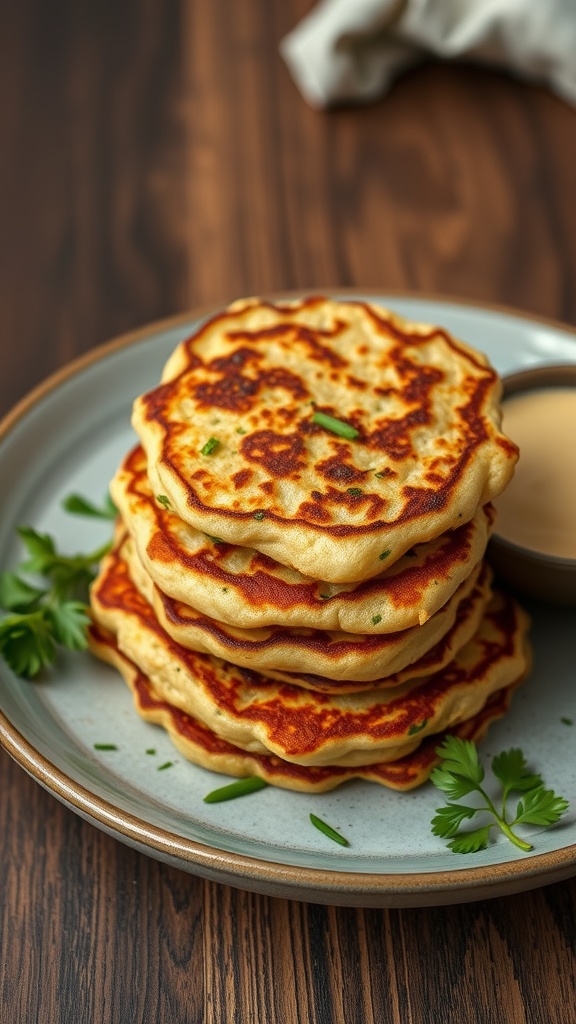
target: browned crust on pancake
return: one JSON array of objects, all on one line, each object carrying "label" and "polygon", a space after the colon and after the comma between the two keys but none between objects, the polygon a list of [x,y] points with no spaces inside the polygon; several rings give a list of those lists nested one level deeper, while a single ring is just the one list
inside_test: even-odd
[{"label": "browned crust on pancake", "polygon": [[[397,759],[399,747],[405,756],[428,735],[438,731],[438,714],[448,697],[451,719],[441,724],[441,730],[476,712],[494,691],[510,684],[527,663],[525,635],[529,619],[509,595],[497,594],[486,614],[470,660],[467,648],[443,671],[398,691],[397,696],[384,700],[370,690],[364,705],[338,705],[339,698],[310,693],[294,686],[277,684],[255,674],[250,684],[241,670],[224,661],[183,649],[162,630],[151,607],[137,591],[117,550],[105,558],[102,571],[91,589],[95,622],[107,629],[108,611],[114,623],[116,610],[131,617],[157,639],[158,652],[166,652],[171,664],[181,667],[209,699],[210,708],[220,710],[210,723],[222,734],[232,728],[238,744],[256,750],[254,736],[258,736],[265,750],[301,764],[376,762]],[[189,711],[190,692],[175,693],[173,699],[183,711]],[[459,697],[470,697],[466,716],[458,708]],[[153,683],[157,688],[163,685],[161,673]],[[139,659],[139,652],[130,652],[131,657]],[[486,678],[490,685],[478,686]],[[251,738],[239,741],[248,732]]]},{"label": "browned crust on pancake", "polygon": [[490,504],[479,510],[473,519],[432,541],[415,547],[383,573],[364,582],[339,588],[292,571],[257,550],[241,549],[243,570],[237,572],[235,560],[240,551],[236,546],[215,541],[191,529],[197,546],[191,551],[182,540],[183,525],[176,513],[157,502],[148,480],[146,457],[140,445],[127,454],[112,484],[112,493],[145,567],[158,586],[168,596],[186,603],[229,624],[247,628],[276,624],[377,633],[408,628],[432,616],[451,595],[482,556],[496,513]]},{"label": "browned crust on pancake", "polygon": [[437,736],[430,736],[412,753],[396,761],[362,767],[315,766],[301,766],[272,755],[249,753],[222,739],[196,719],[155,694],[152,684],[133,662],[120,652],[112,635],[92,624],[89,633],[90,648],[95,655],[118,669],[132,692],[136,709],[143,719],[165,728],[177,749],[190,761],[204,768],[236,777],[256,776],[277,787],[304,792],[327,792],[352,779],[364,779],[398,791],[408,791],[425,783],[439,759],[436,750],[448,734],[478,743],[485,735],[491,723],[502,717],[508,711],[516,684],[512,684],[492,695],[482,709],[470,719]]},{"label": "browned crust on pancake", "polygon": [[[316,310],[328,301],[317,296],[287,306],[254,301],[236,305],[206,323],[176,351],[161,385],[135,401],[134,423],[152,463],[176,502],[177,512],[193,525],[216,524],[223,539],[253,546],[299,568],[302,531],[309,538],[308,565],[323,565],[323,574],[311,568],[310,575],[337,581],[361,580],[379,573],[378,554],[388,549],[389,565],[412,545],[414,535],[425,541],[473,515],[476,507],[493,496],[487,484],[488,470],[478,462],[479,452],[491,451],[493,468],[500,461],[500,490],[507,483],[518,449],[501,434],[493,418],[501,384],[485,358],[439,328],[419,328],[367,303],[350,301],[339,305],[342,317],[360,310],[375,339],[371,354],[375,383],[357,379],[354,355],[347,359],[331,345],[349,326],[336,313],[330,327],[310,326],[297,320],[304,312]],[[185,441],[188,426],[179,411],[187,402],[195,415],[223,412],[248,430],[236,443],[241,460],[240,476],[232,472],[233,487],[224,484],[218,460],[194,459]],[[359,432],[356,441],[330,435],[312,419],[315,411],[339,418],[341,411],[329,402],[321,402],[308,378],[266,360],[266,345],[272,339],[290,349],[296,346],[308,365],[337,382],[345,381],[350,403],[344,418]],[[450,429],[439,434],[433,408],[433,395],[447,375],[443,369],[419,359],[419,350],[434,339],[467,370],[450,409]],[[280,322],[249,329],[235,327],[245,309],[271,311]],[[217,325],[229,348],[225,355],[201,358],[202,344]],[[366,392],[384,403],[393,396],[403,414],[366,413]],[[327,550],[342,550],[364,538],[364,558],[328,558]],[[415,439],[423,429],[435,435],[434,458],[426,456],[423,478],[423,453]],[[313,465],[315,486],[303,489],[298,481],[308,465]],[[358,449],[370,454],[371,469],[358,467]],[[287,486],[300,502],[288,509],[284,497]],[[267,404],[265,396],[283,394],[283,403]],[[376,339],[384,344],[380,356]]]}]

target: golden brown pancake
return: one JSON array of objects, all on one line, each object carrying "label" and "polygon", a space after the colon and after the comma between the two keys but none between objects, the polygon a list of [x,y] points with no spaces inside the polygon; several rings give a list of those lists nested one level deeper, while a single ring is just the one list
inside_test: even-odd
[{"label": "golden brown pancake", "polygon": [[521,678],[527,669],[527,616],[510,597],[500,593],[494,598],[475,637],[456,656],[452,663],[440,673],[393,689],[335,696],[316,693],[256,676],[222,660],[187,650],[172,640],[159,624],[153,610],[136,588],[117,547],[105,560],[92,588],[91,601],[95,623],[115,636],[119,648],[150,681],[157,696],[202,722],[219,737],[251,753],[273,754],[300,765],[337,765],[347,767],[393,761],[410,754],[427,736],[447,730],[480,712],[491,695]]},{"label": "golden brown pancake", "polygon": [[153,607],[161,625],[171,637],[184,647],[219,657],[244,667],[268,674],[273,671],[309,673],[313,671],[334,680],[363,681],[365,685],[402,670],[426,654],[429,649],[439,643],[455,625],[461,603],[474,592],[474,617],[477,624],[490,598],[491,573],[486,563],[476,566],[445,605],[421,626],[386,634],[356,634],[334,631],[276,626],[248,630],[230,626],[204,615],[190,606],[169,598],[155,587],[139,559],[132,539],[127,537],[122,546],[122,557],[127,561],[133,581]]},{"label": "golden brown pancake", "polygon": [[[147,721],[164,727],[178,750],[190,761],[206,769],[236,777],[257,776],[277,787],[306,792],[326,792],[351,779],[358,778],[377,783],[398,791],[410,790],[424,783],[439,759],[435,752],[448,733],[427,737],[413,753],[395,761],[361,767],[315,766],[301,766],[272,755],[251,753],[234,746],[218,736],[199,721],[157,695],[149,679],[119,649],[113,636],[93,625],[89,634],[90,647],[94,654],[117,668],[131,689],[137,711]],[[449,733],[469,741],[480,742],[491,723],[504,715],[509,707],[515,684],[494,693],[481,710],[470,719],[453,727]]]},{"label": "golden brown pancake", "polygon": [[175,512],[159,503],[149,484],[145,454],[139,445],[127,455],[111,483],[111,494],[136,545],[142,564],[161,592],[221,622],[247,629],[278,625],[361,633],[395,632],[424,622],[444,605],[483,556],[495,514],[491,505],[479,508],[471,520],[429,542],[415,546],[383,573],[363,583],[337,585],[315,580],[281,564],[254,549],[219,543],[184,522]]},{"label": "golden brown pancake", "polygon": [[[410,323],[370,303],[313,298],[276,304],[256,299],[240,301],[209,321],[177,349],[165,367],[162,384],[135,401],[132,421],[146,452],[152,488],[190,526],[232,544],[251,547],[319,581],[356,582],[376,576],[412,548],[470,520],[478,508],[500,493],[512,475],[518,449],[500,432],[500,381],[485,357],[438,327]],[[317,421],[318,414],[333,417],[355,431],[354,438],[339,436]]]}]

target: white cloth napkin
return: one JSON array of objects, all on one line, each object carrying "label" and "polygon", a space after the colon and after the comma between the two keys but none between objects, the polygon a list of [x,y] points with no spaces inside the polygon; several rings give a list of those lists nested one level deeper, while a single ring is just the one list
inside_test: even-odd
[{"label": "white cloth napkin", "polygon": [[385,93],[398,75],[428,57],[467,59],[499,66],[530,79],[546,83],[563,98],[576,105],[576,0],[322,0],[280,43],[281,53],[305,99],[313,106],[323,108],[337,103],[367,101]]}]

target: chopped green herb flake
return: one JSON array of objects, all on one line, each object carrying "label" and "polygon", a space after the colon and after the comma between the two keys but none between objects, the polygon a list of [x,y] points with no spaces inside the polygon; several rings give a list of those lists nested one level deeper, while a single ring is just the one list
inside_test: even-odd
[{"label": "chopped green herb flake", "polygon": [[263,511],[257,511],[253,513],[253,518],[258,521],[262,521],[265,517],[265,512]]},{"label": "chopped green herb flake", "polygon": [[312,418],[312,422],[324,428],[337,435],[348,439],[353,440],[359,436],[359,431],[350,424],[344,421],[340,420],[322,412],[315,412]]},{"label": "chopped green herb flake", "polygon": [[566,717],[561,717],[561,722],[564,724],[568,726],[572,726],[574,723],[572,718]]},{"label": "chopped green herb flake", "polygon": [[372,624],[375,625],[379,624],[382,620],[382,616],[378,614],[377,614],[372,617]]},{"label": "chopped green herb flake", "polygon": [[350,845],[348,840],[328,824],[312,813],[310,813],[310,820],[313,825],[316,828],[329,838],[340,845],[347,847]]},{"label": "chopped green herb flake", "polygon": [[362,489],[357,487],[352,487],[347,489],[347,493],[354,497],[361,496],[363,493]]},{"label": "chopped green herb flake", "polygon": [[424,719],[423,721],[417,724],[413,724],[409,727],[408,731],[408,735],[411,736],[419,733],[425,728],[428,723],[428,719]]},{"label": "chopped green herb flake", "polygon": [[171,506],[169,498],[165,495],[157,495],[156,498],[157,502],[167,511],[170,510]]},{"label": "chopped green herb flake", "polygon": [[240,427],[238,428],[236,428],[236,433],[240,434],[241,435],[245,435],[247,432],[244,428]]},{"label": "chopped green herb flake", "polygon": [[388,549],[384,551],[379,555],[379,560],[384,560],[389,557],[391,553],[391,549]]},{"label": "chopped green herb flake", "polygon": [[319,595],[320,599],[324,600],[328,600],[330,599],[332,595],[325,593],[320,593]]},{"label": "chopped green herb flake", "polygon": [[174,761],[167,761],[160,765],[157,769],[158,771],[162,771],[171,767],[174,765]]},{"label": "chopped green herb flake", "polygon": [[379,479],[383,478],[385,477],[385,473],[380,471],[375,473],[375,477]]},{"label": "chopped green herb flake", "polygon": [[118,749],[117,744],[107,743],[95,743],[93,748],[99,751],[114,751]]},{"label": "chopped green herb flake", "polygon": [[152,755],[152,756],[156,755],[156,749],[154,748],[149,748],[145,751],[147,755]]},{"label": "chopped green herb flake", "polygon": [[206,534],[207,537],[213,544],[218,545],[225,543],[221,538],[213,536]]},{"label": "chopped green herb flake", "polygon": [[211,455],[220,445],[220,441],[216,437],[211,437],[204,445],[200,450],[200,453],[205,456]]},{"label": "chopped green herb flake", "polygon": [[253,793],[267,786],[266,781],[258,777],[247,777],[225,786],[212,791],[204,797],[204,803],[215,803],[225,801]]}]

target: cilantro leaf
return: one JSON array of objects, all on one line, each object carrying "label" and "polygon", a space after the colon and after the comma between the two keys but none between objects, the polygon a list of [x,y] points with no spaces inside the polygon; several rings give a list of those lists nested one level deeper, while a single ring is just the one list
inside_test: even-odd
[{"label": "cilantro leaf", "polygon": [[458,835],[450,841],[447,845],[454,853],[464,854],[477,852],[487,847],[489,840],[489,835],[492,825],[487,825],[472,831],[465,832]]},{"label": "cilantro leaf", "polygon": [[[90,620],[87,602],[89,585],[96,573],[98,564],[111,547],[109,541],[88,554],[65,555],[58,551],[53,537],[25,525],[17,530],[27,553],[16,572],[0,572],[0,608],[7,613],[0,621],[0,655],[17,675],[31,679],[36,677],[45,668],[53,664],[60,646],[73,651],[84,650],[87,645],[87,627]],[[99,509],[86,499],[72,495],[62,503],[68,511],[78,514],[112,517],[112,502]],[[42,577],[42,585],[26,580],[21,573]]]},{"label": "cilantro leaf", "polygon": [[81,495],[75,493],[67,496],[62,502],[62,508],[69,513],[75,515],[99,518],[110,520],[115,520],[118,514],[118,511],[111,497],[107,492],[101,506],[97,506],[89,500]]},{"label": "cilantro leaf", "polygon": [[7,611],[22,612],[33,610],[47,591],[33,586],[15,573],[4,570],[0,575],[0,608]]},{"label": "cilantro leaf", "polygon": [[503,784],[503,798],[506,799],[509,793],[515,791],[525,791],[533,789],[543,783],[539,775],[531,773],[528,769],[525,757],[521,750],[515,748],[501,753],[492,759],[492,770],[495,776]]},{"label": "cilantro leaf", "polygon": [[551,790],[545,789],[543,784],[528,792],[518,804],[514,825],[520,823],[538,825],[547,827],[557,822],[568,809],[568,803],[563,797],[559,797]]},{"label": "cilantro leaf", "polygon": [[[433,834],[449,839],[448,848],[457,853],[473,853],[485,848],[488,844],[490,829],[497,826],[512,843],[525,852],[532,850],[532,845],[518,836],[513,830],[519,824],[538,825],[547,827],[556,823],[568,809],[568,802],[543,786],[541,776],[529,770],[524,754],[517,747],[501,753],[492,759],[493,774],[501,785],[501,809],[500,813],[483,785],[484,773],[475,744],[449,735],[435,752],[441,759],[439,766],[432,771],[429,780],[451,800],[457,800],[474,790],[486,801],[477,807],[451,803],[437,810],[431,822]],[[463,822],[473,817],[478,813],[491,815],[494,820],[472,831],[459,831]],[[511,821],[507,808],[508,797],[513,791],[525,794],[518,804],[515,818]]]}]

